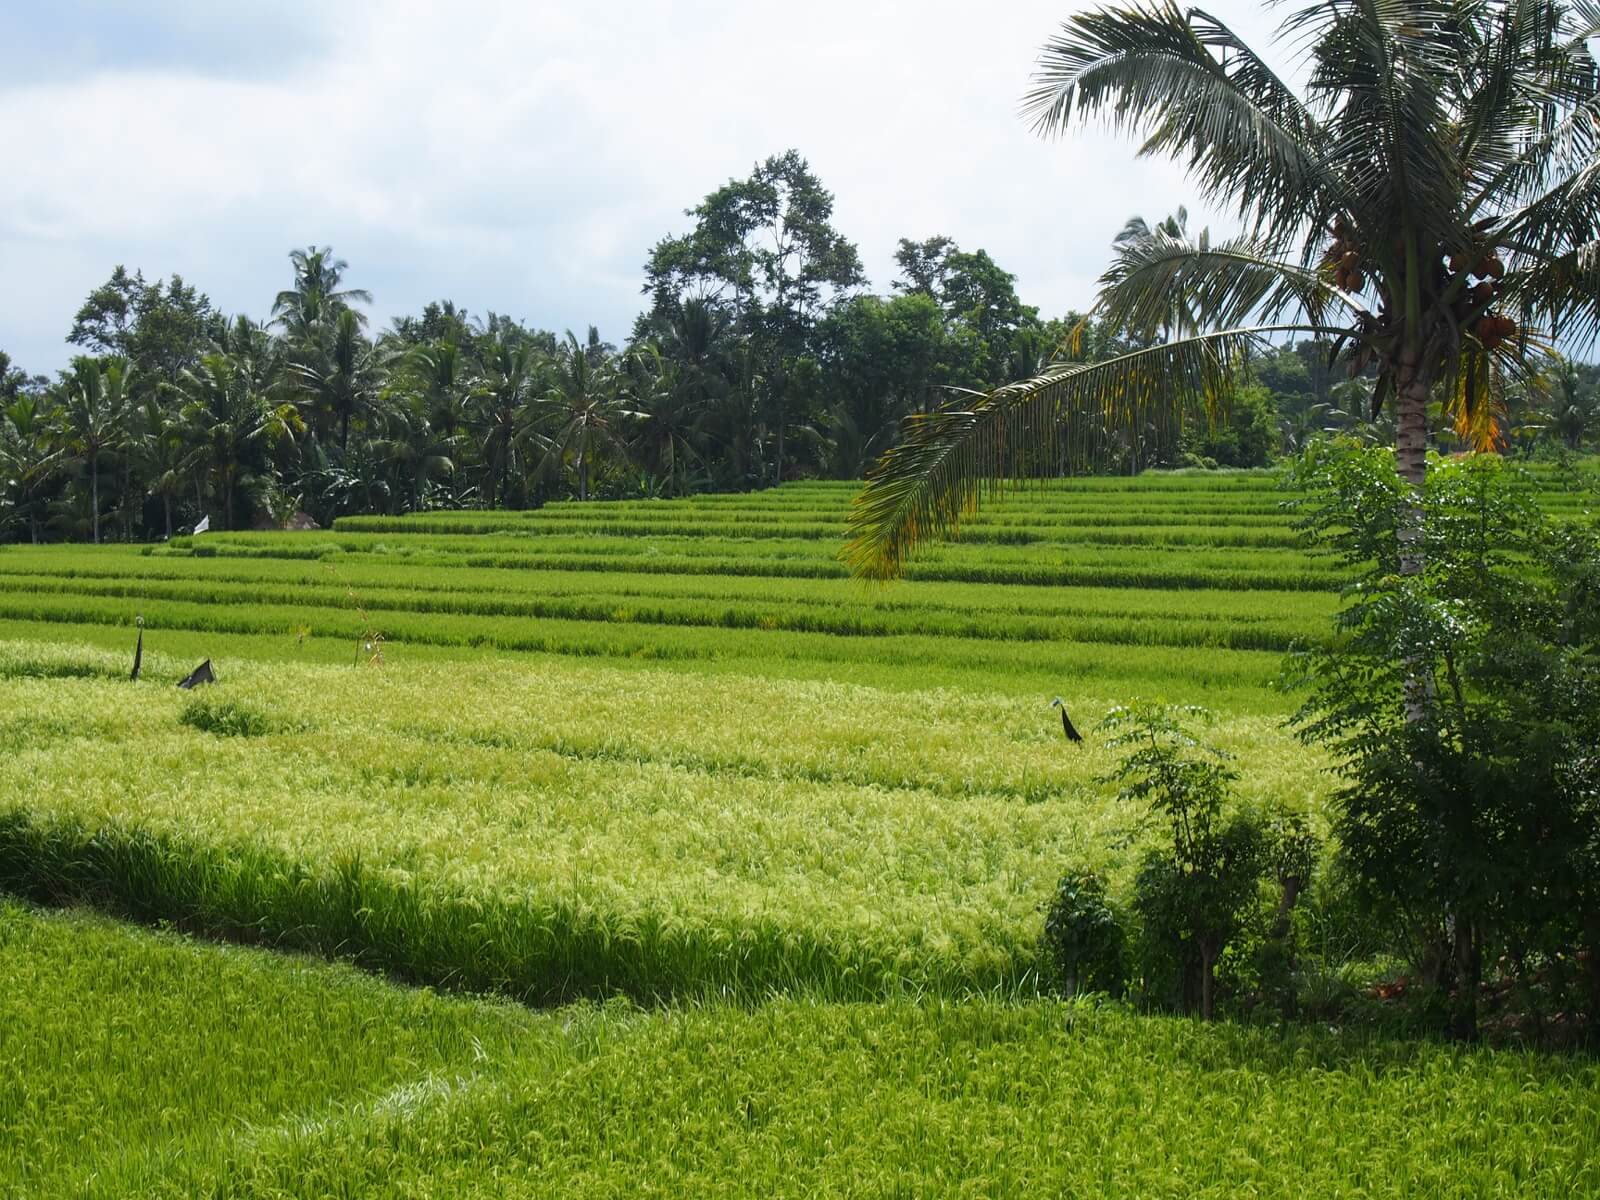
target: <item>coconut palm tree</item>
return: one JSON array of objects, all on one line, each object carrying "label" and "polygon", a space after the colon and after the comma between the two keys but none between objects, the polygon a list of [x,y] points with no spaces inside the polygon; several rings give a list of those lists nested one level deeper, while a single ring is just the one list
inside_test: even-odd
[{"label": "coconut palm tree", "polygon": [[21,394],[0,410],[0,502],[27,521],[30,542],[37,544],[39,540],[39,518],[47,503],[49,488],[56,474],[62,452],[55,445],[55,413],[35,395]]},{"label": "coconut palm tree", "polygon": [[100,479],[102,458],[123,449],[128,441],[134,410],[132,395],[133,368],[126,360],[114,358],[105,361],[79,357],[66,384],[63,401],[57,414],[60,441],[68,461],[80,464],[88,471],[90,489],[91,538],[97,545],[100,540]]},{"label": "coconut palm tree", "polygon": [[456,469],[454,456],[460,436],[440,433],[429,421],[424,398],[416,394],[401,394],[384,409],[382,416],[383,435],[368,442],[371,453],[397,475],[396,484],[388,493],[391,498],[403,500],[412,512],[421,511],[423,489],[432,479],[452,476]]},{"label": "coconut palm tree", "polygon": [[149,395],[141,407],[141,418],[133,443],[133,450],[149,494],[161,497],[163,509],[164,535],[169,540],[173,533],[173,500],[185,489],[193,458],[193,450],[186,442],[180,413],[163,403],[157,395]]},{"label": "coconut palm tree", "polygon": [[1543,429],[1550,435],[1559,439],[1569,450],[1576,451],[1600,428],[1600,387],[1591,386],[1586,389],[1578,367],[1570,359],[1562,358],[1554,363],[1540,389],[1544,394],[1547,413]]},{"label": "coconut palm tree", "polygon": [[471,358],[455,340],[443,339],[424,343],[404,350],[392,366],[393,390],[419,400],[428,422],[441,436],[453,438],[460,434],[470,422],[471,404],[479,384]]},{"label": "coconut palm tree", "polygon": [[568,330],[552,368],[553,382],[538,403],[542,428],[541,441],[546,450],[545,469],[556,468],[570,457],[577,475],[579,500],[588,500],[590,480],[597,456],[605,450],[624,451],[626,443],[625,423],[642,415],[622,402],[613,363],[598,348],[598,337],[591,327],[588,343],[584,345]]},{"label": "coconut palm tree", "polygon": [[545,391],[547,359],[529,340],[507,337],[503,333],[496,335],[485,356],[485,376],[481,387],[476,390],[471,424],[481,447],[487,503],[490,508],[509,505],[512,479],[523,480],[526,474],[525,457],[529,445],[536,442],[537,398]]},{"label": "coconut palm tree", "polygon": [[374,348],[362,332],[362,322],[354,309],[341,308],[316,344],[296,346],[290,373],[300,388],[314,399],[316,409],[336,425],[340,457],[349,454],[349,437],[352,421],[369,413],[379,396],[380,372]]},{"label": "coconut palm tree", "polygon": [[645,342],[625,355],[621,386],[626,402],[640,413],[634,441],[641,462],[664,487],[665,496],[681,496],[687,488],[690,469],[701,457],[702,428],[706,413],[699,384],[689,368],[666,357],[655,343]]},{"label": "coconut palm tree", "polygon": [[[320,329],[331,328],[341,313],[358,303],[371,303],[371,294],[364,289],[340,288],[349,263],[333,256],[331,248],[312,245],[304,250],[296,249],[289,254],[295,273],[294,286],[278,293],[273,306],[273,319],[291,340],[296,342],[314,338]],[[357,312],[354,318],[360,328],[366,325],[366,315]]]},{"label": "coconut palm tree", "polygon": [[[1113,242],[1113,250],[1120,260],[1125,248],[1137,258],[1150,254],[1153,243],[1167,242],[1179,246],[1191,244],[1187,209],[1181,205],[1175,212],[1153,226],[1138,214],[1128,220]],[[1192,294],[1174,287],[1167,294],[1169,311],[1161,322],[1160,333],[1164,338],[1193,335],[1205,326],[1205,315],[1197,311]],[[1210,235],[1208,230],[1202,230],[1197,240],[1198,246],[1209,246]],[[1039,372],[1029,372],[1030,377]]]},{"label": "coconut palm tree", "polygon": [[181,373],[176,387],[184,402],[182,413],[187,441],[194,447],[195,460],[212,477],[222,504],[223,529],[232,529],[238,486],[254,467],[264,464],[264,454],[281,439],[292,436],[299,427],[298,415],[292,405],[276,402],[252,360],[217,350],[203,356],[197,367]]},{"label": "coconut palm tree", "polygon": [[[1204,199],[1237,215],[1243,232],[1218,241],[1157,231],[1123,242],[1102,281],[1096,316],[1138,338],[1158,339],[1175,291],[1187,297],[1206,328],[1156,340],[1099,363],[1066,365],[914,421],[902,443],[884,456],[854,507],[846,561],[862,577],[891,577],[923,538],[951,534],[993,482],[1094,459],[1108,432],[1212,411],[1234,381],[1245,352],[1276,332],[1331,337],[1354,373],[1376,369],[1373,411],[1389,408],[1396,418],[1397,470],[1413,489],[1424,479],[1429,397],[1439,390],[1458,429],[1481,446],[1495,441],[1499,387],[1531,370],[1528,355],[1556,337],[1591,344],[1600,328],[1600,72],[1591,41],[1600,33],[1600,9],[1588,0],[1318,0],[1284,18],[1283,42],[1309,69],[1301,96],[1220,20],[1169,3],[1077,13],[1046,46],[1025,107],[1039,133],[1056,134],[1095,116],[1143,139],[1142,151],[1181,160]],[[1399,524],[1404,569],[1421,570],[1421,512],[1410,500]]]}]

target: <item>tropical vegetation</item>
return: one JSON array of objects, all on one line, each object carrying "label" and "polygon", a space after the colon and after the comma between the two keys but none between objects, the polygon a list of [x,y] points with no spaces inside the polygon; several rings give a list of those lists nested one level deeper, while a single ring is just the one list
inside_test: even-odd
[{"label": "tropical vegetation", "polygon": [[[344,515],[531,508],[561,498],[661,497],[757,488],[801,477],[858,479],[905,435],[905,422],[1007,386],[1018,399],[1077,364],[1147,363],[1185,347],[1241,346],[1243,337],[1164,342],[1210,314],[1203,306],[1165,314],[1139,305],[1134,289],[1175,297],[1196,285],[1187,275],[1237,261],[1243,245],[1203,251],[1183,212],[1152,224],[1136,217],[1114,242],[1121,300],[1090,315],[1044,319],[1018,296],[1014,277],[982,250],[967,252],[946,236],[901,240],[890,294],[869,294],[856,249],[832,224],[833,197],[792,150],[719,189],[690,211],[692,231],[659,241],[645,262],[647,307],[619,346],[598,334],[542,331],[492,312],[475,317],[448,300],[369,329],[370,294],[349,284],[350,267],[325,246],[293,251],[291,285],[276,295],[264,323],[225,315],[184,279],[150,281],[119,266],[79,309],[67,339],[82,355],[54,380],[25,373],[0,352],[0,541],[165,539],[204,520],[215,530],[329,523]],[[1129,473],[1153,466],[1263,466],[1328,429],[1391,437],[1375,360],[1332,364],[1349,340],[1327,323],[1289,331],[1218,380],[1219,419],[1160,402],[1128,421],[1113,412],[1092,439],[1093,452],[1056,466]],[[1531,454],[1588,448],[1600,434],[1600,369],[1558,356],[1532,361],[1493,394],[1508,448]],[[1426,413],[1431,439],[1445,449],[1472,441],[1451,423],[1457,409],[1441,391]],[[1520,339],[1500,344],[1491,358],[1505,367]]]},{"label": "tropical vegetation", "polygon": [[1600,1036],[1600,536],[1595,371],[1579,361],[1600,331],[1600,10],[1548,0],[1336,0],[1286,14],[1294,88],[1212,16],[1163,4],[1077,13],[1047,47],[1027,108],[1047,134],[1097,113],[1189,166],[1200,198],[1237,216],[1244,233],[1216,239],[1182,208],[1126,221],[1093,312],[1042,321],[991,257],[940,236],[901,242],[892,294],[873,295],[827,191],[793,150],[712,192],[646,258],[646,309],[621,345],[439,303],[373,331],[370,297],[328,248],[301,249],[264,322],[222,315],[191,285],[116,271],[80,310],[68,341],[85,352],[53,381],[0,365],[0,1084],[0,1195],[713,1194],[1585,1195],[1600,1192],[1600,1077],[1584,1053]]},{"label": "tropical vegetation", "polygon": [[[885,454],[858,507],[848,556],[859,573],[886,578],[923,539],[956,530],[982,490],[998,479],[1082,469],[1146,428],[1171,429],[1197,413],[1215,417],[1246,372],[1248,357],[1276,337],[1315,337],[1329,345],[1328,363],[1372,380],[1364,404],[1370,417],[1392,414],[1398,473],[1413,488],[1422,486],[1433,403],[1472,449],[1502,447],[1511,395],[1563,375],[1558,340],[1587,347],[1600,332],[1600,63],[1590,45],[1600,33],[1600,14],[1589,4],[1436,0],[1389,4],[1342,1],[1290,10],[1280,29],[1307,76],[1299,92],[1226,25],[1208,13],[1167,4],[1095,9],[1072,16],[1045,48],[1024,108],[1046,136],[1098,118],[1185,165],[1201,197],[1244,223],[1234,237],[1191,234],[1184,219],[1131,223],[1117,242],[1093,314],[1103,325],[1133,336],[1134,347],[1087,364],[1056,363],[1032,377],[912,420],[906,441]],[[1408,501],[1396,534],[1409,545],[1406,569],[1420,568],[1420,509]],[[1587,426],[1576,414],[1557,381],[1553,428]]]}]

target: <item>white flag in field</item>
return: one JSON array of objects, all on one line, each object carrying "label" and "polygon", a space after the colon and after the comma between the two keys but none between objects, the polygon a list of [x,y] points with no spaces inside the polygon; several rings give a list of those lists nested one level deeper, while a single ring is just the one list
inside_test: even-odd
[{"label": "white flag in field", "polygon": [[197,535],[208,531],[210,526],[209,515],[205,515],[194,527],[193,533]]}]

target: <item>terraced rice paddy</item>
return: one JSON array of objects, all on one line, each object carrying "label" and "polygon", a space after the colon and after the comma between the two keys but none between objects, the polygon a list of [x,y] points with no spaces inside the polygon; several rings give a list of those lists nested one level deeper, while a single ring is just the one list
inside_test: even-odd
[{"label": "terraced rice paddy", "polygon": [[1589,1195],[1599,1188],[1600,1074],[1592,1065],[1526,1055],[1493,1055],[1304,1030],[1282,1033],[1142,1018],[1042,1001],[1020,1005],[989,1000],[822,1004],[780,998],[756,1008],[698,1007],[649,1012],[618,1004],[544,1012],[396,988],[337,966],[135,930],[81,914],[48,915],[0,900],[0,1196],[329,1196],[333,1195],[572,1196],[1061,1195],[1236,1196],[1244,1182],[1256,1196]]},{"label": "terraced rice paddy", "polygon": [[[529,513],[441,513],[412,518],[342,520],[335,531],[309,534],[211,534],[159,548],[10,547],[0,551],[0,635],[58,636],[120,646],[136,610],[176,648],[192,633],[264,639],[239,651],[249,657],[335,660],[331,646],[353,636],[352,589],[396,651],[510,652],[657,662],[718,673],[858,682],[892,689],[950,685],[982,694],[1163,694],[1214,699],[1232,709],[1282,708],[1264,695],[1288,645],[1324,632],[1338,581],[1332,564],[1297,548],[1270,478],[1243,476],[1168,477],[1142,487],[1055,485],[986,507],[961,543],[930,548],[901,586],[875,590],[848,580],[836,558],[851,490],[848,485],[798,484],[755,496],[596,505],[554,505]],[[1027,545],[991,540],[1027,529]]]},{"label": "terraced rice paddy", "polygon": [[[1048,700],[1059,693],[1086,730],[1114,705],[1145,698],[1208,704],[1241,769],[1243,794],[1323,819],[1324,765],[1282,728],[1291,700],[1272,687],[1289,646],[1326,633],[1340,577],[1330,561],[1298,547],[1269,476],[1242,474],[1061,482],[987,506],[962,543],[931,549],[904,584],[873,590],[846,579],[836,559],[851,488],[794,484],[762,495],[347,520],[326,534],[211,534],[157,548],[0,546],[0,888],[42,902],[82,901],[145,921],[349,960],[397,981],[13,906],[0,908],[0,955],[35,993],[79,993],[93,1021],[76,1059],[71,1028],[19,999],[1,1033],[0,1165],[0,1187],[27,1194],[355,1194],[381,1186],[416,1194],[805,1194],[1035,1191],[1233,1194],[1247,1180],[1263,1195],[1429,1193],[1461,1171],[1462,1194],[1572,1195],[1596,1187],[1595,1073],[1553,1061],[1385,1045],[1308,1031],[1285,1038],[1066,1008],[1034,998],[1040,910],[1065,866],[1090,865],[1123,882],[1148,831],[1106,783],[1104,746],[1068,747]],[[241,1068],[190,1098],[154,1099],[164,1115],[93,1135],[138,1099],[131,1079],[197,1040]],[[400,982],[504,995],[551,1011],[408,991]],[[170,685],[208,656],[220,682],[192,695]],[[146,621],[144,678],[127,681],[136,614]],[[38,1080],[63,1055],[101,1080]],[[253,989],[252,1021],[225,1017]],[[1419,1153],[1411,1121],[1436,1133]]]}]

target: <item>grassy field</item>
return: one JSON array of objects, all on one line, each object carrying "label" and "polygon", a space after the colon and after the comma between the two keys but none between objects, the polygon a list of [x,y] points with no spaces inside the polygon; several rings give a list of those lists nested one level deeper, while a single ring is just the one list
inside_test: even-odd
[{"label": "grassy field", "polygon": [[533,1013],[512,1004],[442,998],[396,987],[351,969],[278,954],[196,943],[79,913],[47,915],[0,898],[0,1190],[0,1195],[134,1194],[150,1189],[170,1172],[218,1161],[253,1141],[266,1144],[281,1126],[305,1131],[354,1104],[469,1075],[488,1057],[504,1057],[539,1024]]},{"label": "grassy field", "polygon": [[[986,507],[962,543],[932,549],[905,584],[873,590],[846,579],[836,559],[850,488],[800,484],[757,495],[346,520],[325,534],[212,534],[159,547],[0,546],[0,888],[35,901],[84,903],[144,922],[347,960],[391,979],[14,906],[0,909],[0,954],[22,980],[0,1038],[21,1099],[0,1114],[0,1177],[17,1194],[364,1194],[384,1180],[394,1194],[800,1194],[1059,1191],[1262,1195],[1579,1194],[1596,1188],[1595,1073],[1552,1060],[1375,1043],[1325,1031],[1272,1035],[1070,1009],[1034,998],[1041,910],[1064,868],[1088,865],[1122,886],[1151,830],[1102,778],[1113,762],[1100,738],[1068,746],[1049,698],[1061,694],[1085,731],[1114,706],[1146,698],[1208,705],[1241,771],[1241,794],[1324,822],[1325,764],[1283,728],[1294,700],[1274,687],[1289,647],[1327,634],[1340,578],[1329,560],[1300,548],[1267,475],[1180,475],[1056,483]],[[79,990],[92,1032],[103,1014],[117,1053],[72,1057],[72,1024],[27,997]],[[557,1006],[621,995],[646,1005],[531,1009],[406,991],[406,981]],[[206,1046],[164,1081],[147,1120],[120,1120],[146,1071]],[[228,1076],[184,1099],[182,1080],[216,1053],[263,1074]],[[171,686],[204,657],[220,682],[194,694]],[[136,615],[145,619],[144,673],[127,680]],[[279,1012],[296,1026],[273,1046]],[[382,666],[362,642],[381,633]]]},{"label": "grassy field", "polygon": [[[1246,475],[1161,477],[1099,489],[1064,483],[1006,498],[980,514],[961,543],[929,549],[902,585],[880,590],[849,581],[836,558],[851,491],[848,485],[802,484],[752,496],[596,505],[557,504],[529,513],[450,513],[342,520],[337,531],[307,534],[212,534],[162,547],[0,547],[0,636],[123,645],[138,612],[171,652],[338,662],[358,631],[352,592],[396,650],[476,659],[491,651],[655,663],[716,674],[851,682],[899,690],[948,686],[983,695],[1162,695],[1237,711],[1283,711],[1268,689],[1290,644],[1325,634],[1339,580],[1331,562],[1297,548],[1270,477]],[[1007,529],[1028,531],[1025,545],[983,538]]]},{"label": "grassy field", "polygon": [[[120,679],[124,657],[87,651],[0,645],[10,711],[0,722],[0,875],[33,895],[96,898],[136,913],[349,955],[418,980],[500,988],[539,1002],[621,990],[640,998],[803,989],[842,999],[930,989],[942,993],[1023,988],[1033,967],[1040,909],[1067,861],[1119,872],[1143,834],[1135,816],[1099,778],[1111,764],[1100,745],[1069,748],[1043,700],[613,668],[588,662],[405,664],[379,669],[234,662],[217,685],[195,696],[169,686],[191,664],[152,653],[145,687]],[[1248,763],[1247,791],[1316,814],[1319,782],[1275,718],[1244,714],[1221,721],[1216,733]],[[1109,700],[1080,700],[1078,718],[1092,724]]]},{"label": "grassy field", "polygon": [[1306,1029],[1282,1033],[1133,1016],[1047,1002],[820,1004],[781,998],[755,1009],[709,1006],[650,1012],[614,1004],[548,1013],[397,988],[338,966],[141,931],[82,914],[45,914],[0,900],[0,1190],[2,1196],[675,1196],[958,1195],[1323,1196],[1583,1196],[1600,1189],[1600,1071],[1591,1065],[1532,1055],[1471,1053]]}]

